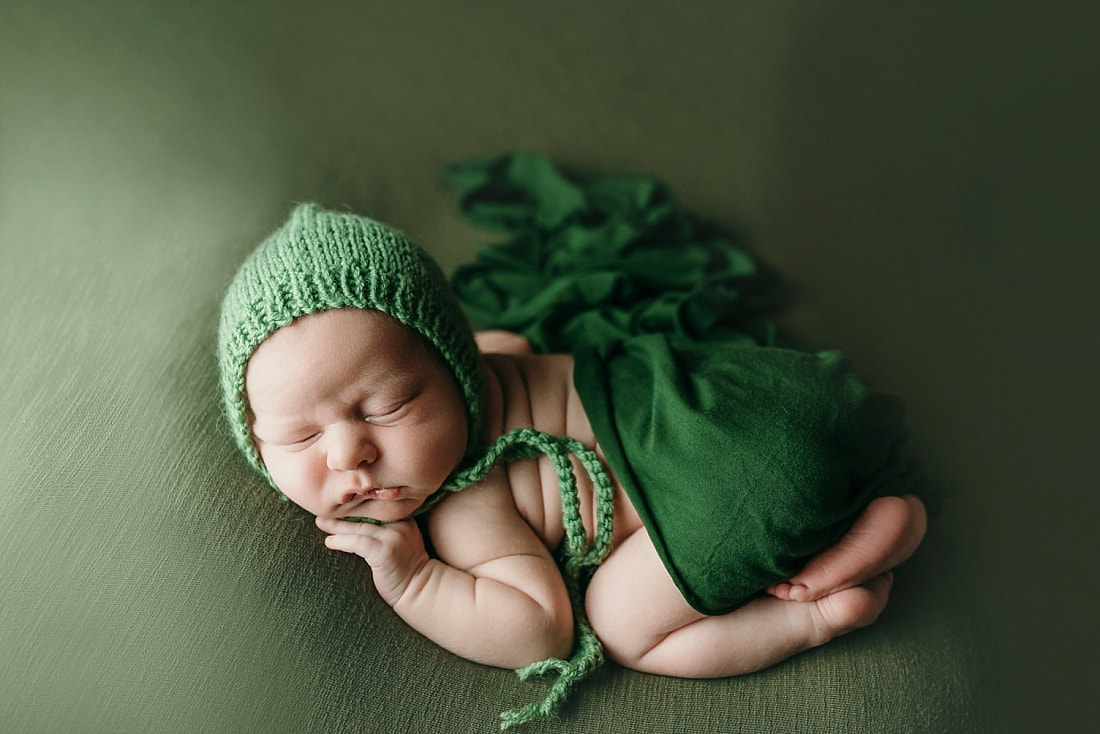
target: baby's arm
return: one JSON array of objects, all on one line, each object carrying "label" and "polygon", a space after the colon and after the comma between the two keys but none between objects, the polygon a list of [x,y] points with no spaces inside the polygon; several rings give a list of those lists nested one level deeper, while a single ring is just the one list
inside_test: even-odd
[{"label": "baby's arm", "polygon": [[319,519],[321,529],[335,534],[325,541],[330,548],[358,554],[370,564],[375,585],[383,599],[411,626],[447,650],[478,663],[514,669],[548,657],[567,657],[572,645],[573,623],[571,606],[561,575],[545,546],[516,510],[509,492],[478,485],[453,496],[434,509],[428,524],[439,559],[429,558],[416,523],[409,521],[382,526]]}]

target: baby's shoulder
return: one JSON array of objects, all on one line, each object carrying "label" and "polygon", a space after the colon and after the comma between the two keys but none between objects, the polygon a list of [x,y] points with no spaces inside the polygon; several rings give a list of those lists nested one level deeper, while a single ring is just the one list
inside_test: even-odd
[{"label": "baby's shoulder", "polygon": [[[573,383],[573,358],[568,355],[544,355],[486,354],[485,358],[487,395],[486,424],[482,440],[487,446],[514,429],[529,428],[555,436],[569,436],[591,449],[598,450],[593,432]],[[563,532],[558,473],[549,456],[543,455],[531,461],[513,461],[498,467],[486,480],[491,483],[497,482],[510,499],[515,511],[541,538],[548,547],[557,547]],[[582,504],[586,506],[592,491],[586,472],[577,471],[577,488]]]},{"label": "baby's shoulder", "polygon": [[528,427],[553,435],[568,435],[587,444],[592,440],[591,429],[573,382],[574,359],[571,355],[484,354],[489,390],[489,403],[487,413],[486,438],[492,441],[514,428]]},{"label": "baby's shoulder", "polygon": [[514,492],[514,478],[507,467],[498,467],[482,480],[446,498],[430,511],[427,517],[427,530],[437,555],[447,563],[458,568],[469,568],[497,557],[519,553],[534,553],[545,545]]}]

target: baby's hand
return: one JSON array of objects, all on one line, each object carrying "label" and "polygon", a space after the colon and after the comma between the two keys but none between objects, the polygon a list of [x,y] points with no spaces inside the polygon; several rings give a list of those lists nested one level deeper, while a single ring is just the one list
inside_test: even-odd
[{"label": "baby's hand", "polygon": [[501,330],[487,330],[475,332],[475,340],[480,353],[519,354],[524,355],[533,353],[533,349],[528,339],[517,333]]},{"label": "baby's hand", "polygon": [[361,556],[371,567],[374,584],[381,597],[391,606],[395,605],[405,593],[414,578],[429,561],[421,532],[415,521],[407,520],[380,526],[372,524],[317,517],[315,522],[321,530],[331,534],[325,538],[325,547]]}]

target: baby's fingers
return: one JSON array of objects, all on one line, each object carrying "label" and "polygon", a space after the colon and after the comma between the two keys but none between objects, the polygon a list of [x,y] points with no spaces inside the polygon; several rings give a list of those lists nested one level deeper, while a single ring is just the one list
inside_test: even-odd
[{"label": "baby's fingers", "polygon": [[315,522],[316,526],[323,531],[332,534],[372,534],[377,532],[382,526],[366,522],[358,522],[326,517],[316,517]]},{"label": "baby's fingers", "polygon": [[324,544],[328,549],[359,555],[371,565],[377,565],[381,560],[384,543],[383,539],[387,532],[386,528],[365,523],[350,522],[331,518],[318,517],[315,522],[318,528],[328,534],[324,539]]},{"label": "baby's fingers", "polygon": [[415,523],[408,521],[381,526],[319,517],[316,523],[320,529],[331,534],[324,539],[327,548],[359,555],[374,568],[405,564],[408,557],[423,555],[423,540]]},{"label": "baby's fingers", "polygon": [[369,535],[361,534],[334,534],[327,536],[324,540],[325,546],[329,549],[358,555],[372,565],[377,563],[382,544],[380,540]]},{"label": "baby's fingers", "polygon": [[325,538],[324,543],[328,549],[354,554],[362,558],[370,567],[376,588],[384,600],[392,606],[398,602],[416,574],[426,568],[429,560],[425,551],[423,540],[415,523],[405,522],[384,526],[375,526],[331,520],[318,521],[318,526],[325,530],[331,528],[337,531]]}]

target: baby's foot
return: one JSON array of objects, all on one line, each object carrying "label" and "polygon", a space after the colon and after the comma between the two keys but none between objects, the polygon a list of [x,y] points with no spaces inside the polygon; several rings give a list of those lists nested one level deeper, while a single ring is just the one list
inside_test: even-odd
[{"label": "baby's foot", "polygon": [[805,602],[821,599],[836,592],[859,586],[891,569],[909,557],[922,540],[926,527],[926,514],[923,504],[914,496],[900,497],[881,497],[870,503],[856,520],[851,529],[834,545],[813,557],[802,570],[788,581],[768,588],[767,593],[784,600]]},{"label": "baby's foot", "polygon": [[884,573],[862,585],[836,592],[810,603],[810,613],[818,638],[818,643],[823,644],[834,638],[870,624],[875,621],[886,607],[886,603],[890,596],[890,588],[894,582],[894,573]]}]

